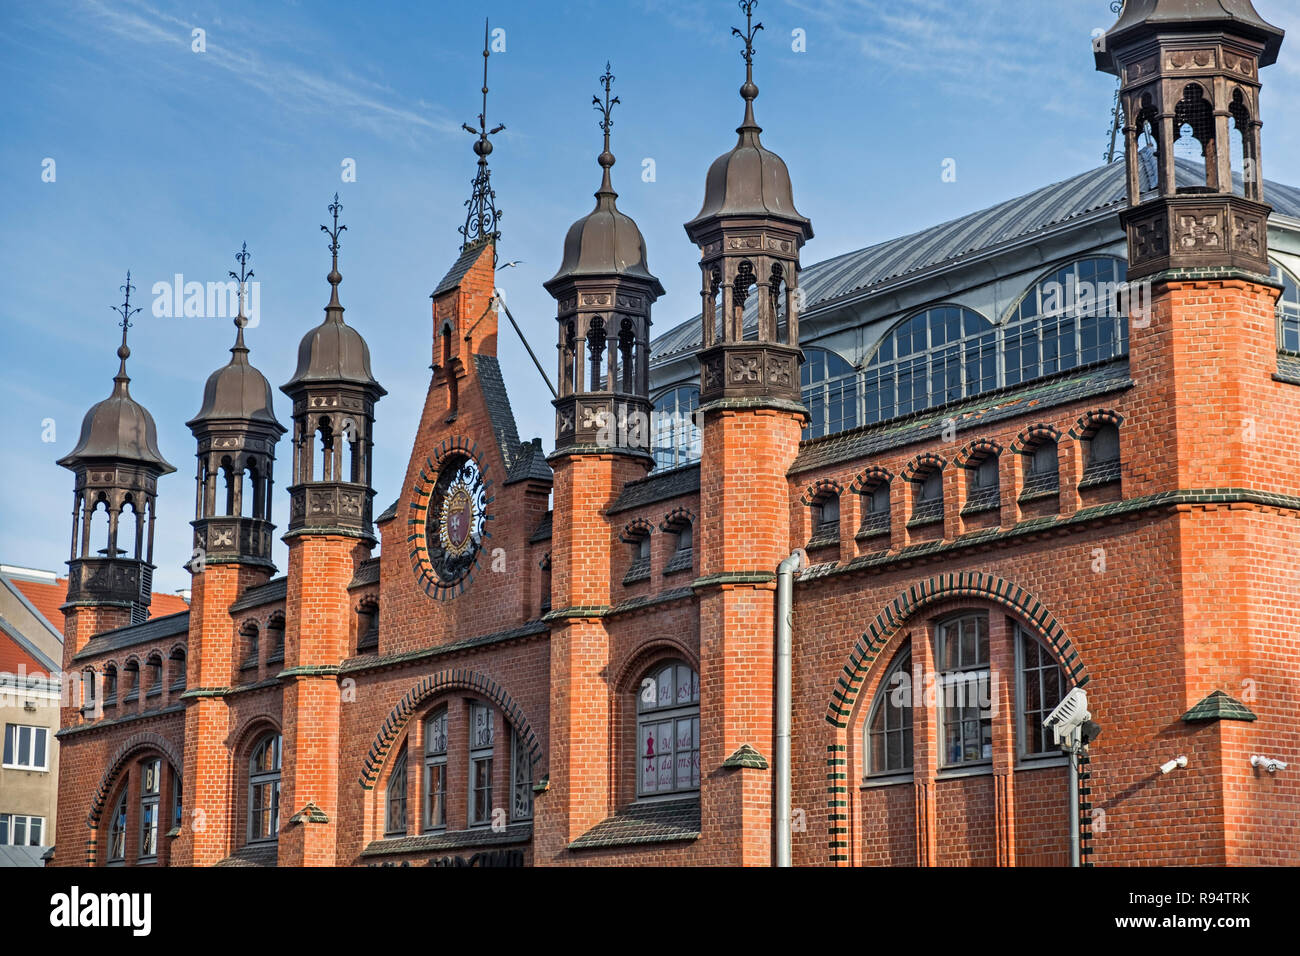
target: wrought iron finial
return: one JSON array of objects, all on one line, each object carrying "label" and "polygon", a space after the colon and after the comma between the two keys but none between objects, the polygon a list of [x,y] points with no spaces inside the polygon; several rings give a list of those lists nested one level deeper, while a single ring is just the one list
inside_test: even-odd
[{"label": "wrought iron finial", "polygon": [[471,198],[466,201],[467,213],[466,224],[458,230],[463,238],[462,251],[472,246],[499,238],[497,225],[502,213],[495,208],[495,193],[491,186],[487,157],[493,148],[490,137],[506,129],[504,123],[489,129],[486,122],[487,96],[489,89],[487,81],[488,61],[490,54],[490,35],[488,19],[485,19],[484,57],[482,93],[482,108],[477,117],[478,128],[462,123],[462,128],[477,137],[473,149],[478,158],[478,169],[473,184]]},{"label": "wrought iron finial", "polygon": [[252,278],[254,274],[252,270],[247,269],[247,263],[251,256],[247,249],[247,245],[244,241],[240,252],[235,254],[235,258],[241,267],[239,273],[228,271],[229,276],[238,282],[238,314],[234,321],[238,330],[235,348],[240,349],[244,348],[243,337],[243,329],[247,324],[247,319],[244,313],[244,297],[247,280]]},{"label": "wrought iron finial", "polygon": [[731,33],[744,41],[744,47],[741,54],[746,64],[746,79],[739,91],[746,104],[744,121],[741,129],[750,128],[757,129],[753,114],[753,101],[757,96],[759,91],[753,80],[753,64],[754,50],[753,41],[758,31],[764,28],[761,22],[753,23],[753,12],[757,0],[739,0],[739,7],[746,17],[746,28],[744,32],[734,27]]},{"label": "wrought iron finial", "polygon": [[127,343],[127,330],[132,326],[131,317],[141,311],[140,306],[132,309],[130,305],[130,294],[135,287],[130,283],[131,274],[129,269],[126,274],[126,282],[120,288],[124,293],[124,301],[122,305],[110,307],[120,318],[119,324],[122,329],[122,341],[117,353],[120,360],[119,372],[115,380],[128,381],[124,363],[131,353]]},{"label": "wrought iron finial", "polygon": [[621,102],[617,96],[610,97],[612,83],[614,79],[609,62],[607,60],[605,72],[599,79],[604,91],[603,103],[600,96],[593,96],[593,107],[603,115],[599,124],[604,136],[603,150],[597,160],[604,172],[601,187],[597,195],[613,194],[609,170],[615,163],[615,158],[610,149],[610,139],[613,122],[611,116],[613,107]]},{"label": "wrought iron finial", "polygon": [[336,191],[333,202],[326,207],[332,216],[333,228],[321,224],[320,229],[332,238],[329,247],[332,258],[331,270],[327,277],[331,287],[331,294],[330,307],[340,307],[338,296],[338,286],[341,281],[341,275],[338,269],[338,251],[340,247],[339,236],[347,227],[338,223],[339,214],[343,208]]},{"label": "wrought iron finial", "polygon": [[1121,13],[1125,4],[1125,0],[1111,0],[1110,7],[1111,12],[1117,15]]}]

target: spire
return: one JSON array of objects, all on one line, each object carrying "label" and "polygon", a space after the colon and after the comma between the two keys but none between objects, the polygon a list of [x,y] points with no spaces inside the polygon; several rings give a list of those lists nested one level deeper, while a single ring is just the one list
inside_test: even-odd
[{"label": "spire", "polygon": [[739,28],[733,28],[732,33],[744,41],[744,48],[741,55],[746,64],[746,80],[740,89],[740,93],[745,102],[745,113],[742,125],[736,132],[741,133],[752,130],[756,137],[762,130],[756,123],[753,110],[753,101],[757,96],[759,91],[753,80],[753,60],[754,54],[753,41],[757,31],[762,30],[764,25],[760,22],[755,25],[752,21],[753,10],[756,5],[756,0],[740,0],[739,6],[746,16],[746,30],[742,33]]},{"label": "spire", "polygon": [[235,258],[240,264],[241,268],[238,274],[233,271],[229,271],[229,276],[238,282],[238,313],[234,321],[237,331],[237,336],[235,344],[230,350],[233,356],[232,363],[247,364],[247,356],[248,350],[244,343],[243,330],[247,324],[247,319],[244,314],[244,297],[247,280],[253,277],[253,271],[247,269],[247,262],[250,257],[245,241],[242,246],[241,252],[235,254]]},{"label": "spire", "polygon": [[342,207],[336,191],[333,202],[327,207],[332,216],[333,228],[321,225],[321,230],[330,236],[331,242],[328,247],[332,256],[331,272],[326,277],[331,286],[331,297],[326,309],[328,319],[341,323],[343,310],[338,295],[338,286],[341,281],[341,275],[338,270],[339,235],[348,227],[338,225],[338,217]]},{"label": "spire", "polygon": [[473,184],[471,198],[466,201],[467,211],[466,224],[458,229],[464,240],[460,250],[499,239],[497,226],[502,214],[495,206],[495,194],[491,186],[488,159],[493,147],[489,137],[506,129],[504,123],[488,130],[486,119],[488,86],[487,81],[488,59],[490,55],[488,22],[485,18],[484,58],[482,96],[482,108],[478,116],[478,127],[473,127],[468,124],[462,124],[463,129],[478,137],[473,148],[478,158],[478,169]]},{"label": "spire", "polygon": [[130,350],[127,343],[127,333],[132,324],[130,320],[131,316],[141,311],[140,307],[130,308],[130,293],[134,288],[130,281],[131,275],[129,269],[126,274],[126,282],[121,288],[125,295],[123,305],[111,307],[114,312],[121,316],[119,324],[122,328],[122,342],[117,352],[120,362],[119,370],[114,379],[119,390],[124,393],[128,390],[129,377],[126,371],[126,360],[130,355]]},{"label": "spire", "polygon": [[605,73],[598,79],[604,90],[604,98],[603,105],[600,96],[593,96],[593,107],[603,115],[599,125],[604,135],[603,150],[597,160],[603,171],[602,183],[596,197],[609,196],[613,199],[617,197],[611,182],[610,170],[616,161],[610,149],[610,133],[613,124],[611,119],[612,107],[620,103],[618,96],[610,97],[611,87],[614,77],[610,70],[610,64],[607,60]]}]

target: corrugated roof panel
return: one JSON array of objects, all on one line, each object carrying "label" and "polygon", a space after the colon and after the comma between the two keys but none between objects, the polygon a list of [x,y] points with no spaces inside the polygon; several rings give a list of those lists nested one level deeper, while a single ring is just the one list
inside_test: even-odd
[{"label": "corrugated roof panel", "polygon": [[[799,280],[805,295],[805,315],[818,306],[872,286],[1027,237],[1073,219],[1121,206],[1127,199],[1125,163],[1121,159],[945,223],[803,267]],[[651,343],[651,363],[697,348],[700,342],[700,315],[661,334]],[[1300,219],[1300,187],[1265,181],[1266,198],[1278,214]],[[1180,157],[1176,161],[1176,185],[1203,183],[1203,165]],[[1142,149],[1140,173],[1144,192],[1153,187],[1158,172],[1151,149]],[[746,325],[752,327],[757,316],[751,303],[746,315]]]}]

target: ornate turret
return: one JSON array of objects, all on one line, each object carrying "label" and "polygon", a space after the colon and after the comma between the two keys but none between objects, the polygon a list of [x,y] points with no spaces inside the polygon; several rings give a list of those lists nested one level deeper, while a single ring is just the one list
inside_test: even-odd
[{"label": "ornate turret", "polygon": [[[762,25],[752,23],[753,0],[740,3],[747,20],[746,32],[732,31],[743,40],[747,79],[739,90],[746,107],[735,148],[714,160],[707,175],[705,199],[698,215],[684,226],[689,236],[701,249],[703,316],[701,403],[722,399],[772,399],[798,403],[800,396],[797,302],[796,294],[800,247],[814,235],[810,222],[795,209],[789,173],[783,159],[762,146],[752,104],[759,91],[753,80],[753,38]],[[757,323],[746,328],[744,307],[752,294],[757,296]]]},{"label": "ornate turret", "polygon": [[[145,621],[151,601],[152,563],[157,478],[176,470],[160,454],[155,423],[150,413],[130,396],[126,362],[131,353],[126,340],[132,316],[141,310],[130,306],[130,272],[123,287],[125,302],[113,310],[121,316],[122,342],[117,352],[120,362],[111,395],[87,411],[76,448],[56,462],[76,475],[67,603],[74,606],[101,606],[124,609],[122,624]],[[134,517],[131,527],[124,529],[123,519],[127,513]],[[106,520],[94,520],[102,504],[107,514]]]},{"label": "ornate turret", "polygon": [[604,136],[604,148],[597,160],[603,171],[594,209],[569,227],[560,269],[544,286],[557,301],[559,369],[556,427],[556,454],[575,449],[615,449],[648,456],[650,444],[648,378],[650,311],[652,303],[665,292],[658,279],[648,271],[645,242],[634,221],[617,209],[610,171],[616,160],[610,149],[611,112],[619,97],[609,97],[613,78],[608,65],[601,79],[605,98],[593,97]]},{"label": "ornate turret", "polygon": [[[274,416],[272,388],[264,375],[249,363],[243,332],[248,323],[243,310],[245,286],[254,273],[246,268],[249,257],[246,246],[235,256],[242,269],[229,275],[239,283],[239,313],[235,321],[237,334],[230,362],[208,376],[201,410],[187,425],[196,437],[198,462],[194,545],[203,552],[206,563],[241,563],[271,566],[273,465],[277,440],[286,430]],[[218,495],[218,476],[224,478],[224,493]]]},{"label": "ornate turret", "polygon": [[[1171,270],[1230,270],[1268,276],[1266,220],[1272,209],[1264,202],[1260,159],[1259,68],[1275,62],[1284,32],[1262,20],[1249,0],[1128,0],[1114,26],[1095,42],[1096,68],[1120,77],[1125,136],[1129,207],[1121,216],[1129,236],[1129,280]],[[1177,185],[1173,145],[1185,135],[1198,141],[1205,163],[1204,183]],[[1141,195],[1138,138],[1147,129],[1158,149],[1158,186],[1153,196]],[[1241,137],[1242,169],[1232,169],[1231,136]]]},{"label": "ornate turret", "polygon": [[338,270],[339,235],[347,228],[337,224],[341,208],[337,194],[328,208],[333,218],[333,228],[321,226],[331,239],[332,268],[327,278],[332,291],[323,322],[305,335],[299,345],[297,370],[281,390],[292,399],[294,427],[293,484],[289,487],[291,503],[288,536],[310,531],[343,534],[372,540],[372,434],[375,401],[387,393],[371,374],[368,346],[358,331],[345,324],[338,289],[342,277]]}]

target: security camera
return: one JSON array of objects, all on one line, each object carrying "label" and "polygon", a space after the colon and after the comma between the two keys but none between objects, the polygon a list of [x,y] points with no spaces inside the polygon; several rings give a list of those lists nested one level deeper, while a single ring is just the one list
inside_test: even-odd
[{"label": "security camera", "polygon": [[1087,694],[1082,688],[1077,687],[1072,689],[1042,722],[1043,726],[1052,731],[1055,744],[1059,746],[1064,742],[1069,746],[1073,746],[1078,729],[1092,718],[1087,708]]},{"label": "security camera", "polygon": [[1281,770],[1287,769],[1287,763],[1277,759],[1268,757],[1264,755],[1252,755],[1250,759],[1251,766],[1259,768],[1261,767],[1271,774]]},{"label": "security camera", "polygon": [[1161,765],[1160,770],[1161,774],[1167,774],[1171,772],[1175,769],[1180,769],[1185,768],[1188,764],[1188,759],[1185,755],[1181,755],[1176,758],[1169,761]]}]

